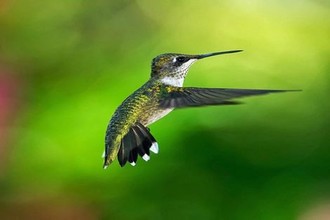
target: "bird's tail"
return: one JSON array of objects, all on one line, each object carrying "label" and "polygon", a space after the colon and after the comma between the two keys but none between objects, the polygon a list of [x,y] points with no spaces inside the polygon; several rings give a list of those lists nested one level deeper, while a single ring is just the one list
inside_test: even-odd
[{"label": "bird's tail", "polygon": [[[131,127],[126,135],[122,139],[120,145],[118,153],[118,159],[120,166],[124,166],[128,162],[133,166],[135,166],[139,154],[147,162],[150,158],[150,151],[151,151],[157,154],[159,150],[158,145],[155,139],[151,134],[148,128],[147,128],[140,123],[137,123]],[[104,168],[106,168],[111,162],[105,152],[105,157]]]}]

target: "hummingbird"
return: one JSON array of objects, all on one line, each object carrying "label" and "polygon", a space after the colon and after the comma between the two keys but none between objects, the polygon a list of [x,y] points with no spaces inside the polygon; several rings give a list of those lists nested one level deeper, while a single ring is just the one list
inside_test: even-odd
[{"label": "hummingbird", "polygon": [[139,156],[147,162],[150,158],[151,151],[156,154],[160,151],[156,140],[150,132],[149,125],[162,118],[176,108],[181,108],[214,105],[230,105],[241,104],[234,99],[248,96],[259,95],[289,91],[293,90],[246,89],[214,88],[183,87],[184,80],[190,67],[195,61],[214,56],[240,52],[243,50],[231,50],[225,51],[195,55],[191,55],[175,53],[167,53],[159,55],[152,60],[150,79],[143,85],[124,100],[114,113],[106,129],[104,159],[104,170],[117,158],[122,168],[128,161],[134,167]]}]

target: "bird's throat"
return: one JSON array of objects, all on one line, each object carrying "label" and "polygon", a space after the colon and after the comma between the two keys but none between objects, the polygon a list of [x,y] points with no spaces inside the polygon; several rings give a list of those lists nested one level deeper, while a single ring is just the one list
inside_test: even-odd
[{"label": "bird's throat", "polygon": [[177,87],[181,87],[183,86],[184,78],[183,76],[179,78],[180,77],[172,76],[167,76],[163,78],[160,81],[165,84],[168,85]]}]

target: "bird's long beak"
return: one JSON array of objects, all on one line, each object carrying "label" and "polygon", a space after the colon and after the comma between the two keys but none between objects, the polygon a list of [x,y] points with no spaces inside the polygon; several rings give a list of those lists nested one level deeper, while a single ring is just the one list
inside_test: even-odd
[{"label": "bird's long beak", "polygon": [[208,57],[219,55],[233,53],[241,52],[244,50],[231,50],[227,51],[217,52],[212,53],[197,55],[194,57],[197,59],[202,59]]}]

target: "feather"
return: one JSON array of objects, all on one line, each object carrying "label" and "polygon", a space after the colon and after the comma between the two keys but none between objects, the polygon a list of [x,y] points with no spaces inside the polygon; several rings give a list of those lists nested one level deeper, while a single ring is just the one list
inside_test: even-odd
[{"label": "feather", "polygon": [[135,166],[139,155],[147,162],[150,158],[150,150],[154,152],[154,153],[158,153],[158,145],[155,139],[151,134],[148,128],[147,128],[140,123],[138,121],[135,125],[130,128],[127,134],[123,137],[117,157],[120,165],[123,167],[127,161],[133,166]]},{"label": "feather", "polygon": [[240,104],[240,102],[234,101],[231,99],[249,96],[269,94],[270,93],[274,93],[290,91],[295,91],[293,90],[273,90],[251,89],[235,89],[215,88],[211,88],[179,87],[168,87],[167,89],[168,93],[159,101],[159,106],[164,109],[171,108],[195,107],[199,106],[212,105],[227,105]]}]

